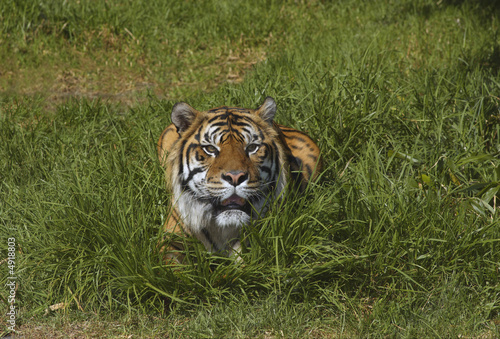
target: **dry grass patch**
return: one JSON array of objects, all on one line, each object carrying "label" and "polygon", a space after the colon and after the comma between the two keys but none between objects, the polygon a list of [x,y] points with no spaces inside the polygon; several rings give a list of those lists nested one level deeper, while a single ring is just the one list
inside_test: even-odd
[{"label": "dry grass patch", "polygon": [[[0,74],[4,75],[0,80],[0,92],[9,95],[31,96],[36,95],[44,97],[51,107],[71,97],[100,98],[129,105],[146,98],[149,92],[160,98],[174,99],[199,91],[211,91],[225,82],[236,83],[242,82],[246,71],[258,62],[265,60],[267,51],[261,46],[247,47],[239,41],[201,50],[178,50],[175,59],[180,66],[154,60],[146,60],[147,56],[139,55],[136,51],[129,53],[129,47],[122,51],[102,50],[91,53],[81,53],[75,49],[71,50],[71,62],[42,61],[42,64],[27,68],[18,68],[14,63],[0,65]],[[209,54],[214,62],[200,64],[199,59],[203,59],[203,54]]]}]

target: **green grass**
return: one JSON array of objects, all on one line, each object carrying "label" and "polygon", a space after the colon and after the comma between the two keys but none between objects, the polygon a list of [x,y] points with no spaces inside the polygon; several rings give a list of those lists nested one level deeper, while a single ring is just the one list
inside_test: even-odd
[{"label": "green grass", "polygon": [[[3,46],[0,56],[4,61],[0,67],[0,91],[10,94],[17,93],[28,95],[38,94],[58,103],[69,97],[106,98],[132,104],[138,99],[145,101],[148,93],[153,93],[160,98],[175,98],[184,97],[198,91],[212,90],[219,84],[226,81],[241,82],[244,71],[256,63],[265,59],[266,54],[275,51],[274,41],[279,40],[287,26],[259,15],[260,8],[243,3],[221,2],[209,2],[202,5],[186,4],[175,1],[151,2],[107,1],[61,1],[49,2],[5,0],[0,5],[0,33]],[[232,15],[252,23],[248,25],[234,25],[229,19]],[[282,5],[274,4],[270,8],[280,18]],[[11,58],[13,51],[17,58]]]},{"label": "green grass", "polygon": [[[229,2],[166,2],[162,4],[89,1],[40,4],[33,2],[3,1],[0,5],[0,56],[6,61],[0,68],[0,243],[6,248],[8,238],[16,238],[17,326],[24,335],[174,337],[405,337],[500,337],[500,222],[498,209],[500,193],[500,19],[494,1],[422,1],[257,2],[253,4]],[[202,110],[223,104],[256,107],[270,94],[278,104],[277,121],[308,132],[321,146],[326,166],[320,182],[301,196],[293,196],[244,233],[251,245],[243,252],[244,265],[236,265],[229,259],[207,255],[200,244],[190,241],[189,265],[170,267],[163,263],[157,249],[170,200],[155,152],[155,142],[170,119],[171,108],[178,99]],[[127,79],[140,79],[154,85],[145,89],[128,85]],[[0,255],[0,286],[5,286],[8,270]],[[53,93],[57,86],[69,88],[67,101]],[[67,307],[46,314],[47,307],[64,302]],[[57,76],[66,72],[77,74],[75,82]],[[0,288],[0,300],[6,305],[8,288]]]}]

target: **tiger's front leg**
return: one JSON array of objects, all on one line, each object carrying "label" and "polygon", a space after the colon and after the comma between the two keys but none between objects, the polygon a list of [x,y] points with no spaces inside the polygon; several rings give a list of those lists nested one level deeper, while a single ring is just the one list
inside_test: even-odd
[{"label": "tiger's front leg", "polygon": [[236,262],[238,263],[242,263],[243,261],[243,259],[241,257],[241,241],[239,240],[237,240],[233,245],[229,252],[229,255],[230,257],[234,257]]},{"label": "tiger's front leg", "polygon": [[183,242],[174,240],[172,240],[174,234],[176,238],[181,237],[185,237],[186,234],[182,227],[182,224],[178,215],[174,208],[167,219],[163,227],[164,235],[164,241],[167,234],[171,238],[167,239],[168,245],[163,246],[160,251],[165,253],[164,258],[167,262],[178,263],[183,263],[185,258],[184,250],[185,250]]},{"label": "tiger's front leg", "polygon": [[161,250],[167,253],[164,256],[167,261],[171,261],[179,263],[184,263],[185,257],[184,251],[185,249],[184,244],[182,241],[171,239],[174,238],[192,236],[199,240],[209,252],[225,253],[227,256],[235,258],[237,262],[241,262],[240,252],[241,254],[240,228],[232,229],[230,238],[217,239],[220,241],[213,241],[212,236],[224,230],[217,229],[217,231],[203,229],[198,232],[194,232],[184,229],[177,212],[174,209],[164,225],[164,234],[169,236],[170,238],[168,246],[164,246]]}]

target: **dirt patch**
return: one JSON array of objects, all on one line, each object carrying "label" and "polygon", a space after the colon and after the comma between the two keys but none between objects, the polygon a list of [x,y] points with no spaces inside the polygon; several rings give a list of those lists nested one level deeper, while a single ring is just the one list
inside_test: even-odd
[{"label": "dirt patch", "polygon": [[133,336],[127,333],[129,332],[121,322],[103,322],[92,320],[86,320],[84,321],[67,322],[48,324],[38,324],[35,322],[23,325],[19,328],[17,332],[12,338],[62,338],[100,338],[104,337],[123,338],[132,338]]},{"label": "dirt patch", "polygon": [[[248,48],[229,45],[211,49],[210,53],[215,56],[212,62],[198,67],[194,62],[202,57],[203,51],[194,51],[182,65],[176,66],[154,61],[143,60],[139,57],[131,61],[111,51],[104,51],[101,55],[73,53],[71,61],[66,63],[48,62],[35,67],[21,68],[9,67],[3,70],[0,65],[0,93],[9,96],[40,96],[46,100],[48,106],[52,107],[71,98],[104,99],[108,101],[130,105],[145,100],[150,93],[159,98],[178,99],[197,91],[210,91],[225,83],[238,83],[243,81],[245,74],[252,66],[266,59],[266,53],[263,48]],[[186,58],[183,54],[178,58]]]}]

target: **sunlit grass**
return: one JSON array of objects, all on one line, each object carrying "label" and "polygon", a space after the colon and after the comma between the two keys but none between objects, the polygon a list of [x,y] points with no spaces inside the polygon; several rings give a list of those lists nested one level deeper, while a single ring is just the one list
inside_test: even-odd
[{"label": "sunlit grass", "polygon": [[[154,26],[171,28],[179,36],[173,40],[182,57],[191,53],[191,42],[225,45],[242,34],[255,37],[251,45],[259,50],[272,31],[276,44],[266,60],[255,65],[241,84],[224,83],[211,92],[200,92],[201,86],[172,90],[199,110],[225,104],[256,108],[268,94],[278,103],[277,121],[308,132],[321,146],[326,166],[320,183],[301,195],[289,195],[286,205],[278,206],[260,222],[245,230],[244,265],[206,253],[200,244],[189,240],[188,265],[165,265],[158,250],[164,222],[169,212],[163,174],[155,153],[155,142],[168,122],[173,102],[151,94],[127,108],[111,100],[76,99],[54,104],[54,110],[47,111],[47,96],[3,91],[0,106],[0,188],[0,242],[15,236],[18,249],[18,288],[19,324],[39,323],[68,329],[68,323],[89,320],[99,329],[117,321],[125,325],[121,332],[111,325],[110,335],[221,337],[457,337],[498,336],[500,301],[499,269],[500,255],[499,192],[500,188],[499,131],[498,11],[488,3],[387,2],[381,5],[353,1],[335,4],[307,3],[240,5],[207,3],[191,12],[188,4],[170,4],[172,10],[140,11],[137,17],[116,2],[108,12],[100,13],[97,8],[56,6],[47,12],[45,21],[39,18],[39,7],[30,9],[33,23],[65,27],[66,33],[36,33],[53,40],[47,48],[83,48],[106,22],[118,39],[132,39],[128,29],[144,46],[159,53],[154,57],[146,51],[145,68],[164,56],[157,44]],[[20,22],[8,21],[3,27],[11,42],[38,49],[43,38],[35,35],[23,43]],[[230,24],[208,25],[230,11],[247,12],[241,30]],[[202,52],[194,51],[189,62],[193,70],[212,63]],[[20,64],[34,71],[33,56],[15,52]],[[45,315],[47,307],[64,302],[66,308]],[[4,2],[3,18],[16,17],[8,6],[15,2]],[[109,52],[124,58],[128,50],[111,46]],[[185,59],[171,66],[189,74]],[[7,290],[0,290],[1,301],[6,300]],[[250,16],[262,15],[251,24]],[[207,79],[217,79],[216,70]],[[87,28],[77,25],[83,19]]]}]

